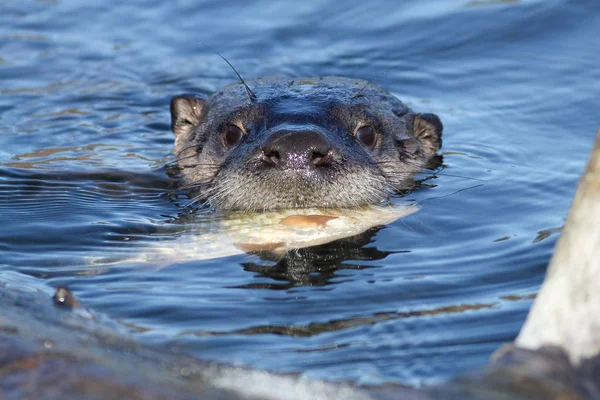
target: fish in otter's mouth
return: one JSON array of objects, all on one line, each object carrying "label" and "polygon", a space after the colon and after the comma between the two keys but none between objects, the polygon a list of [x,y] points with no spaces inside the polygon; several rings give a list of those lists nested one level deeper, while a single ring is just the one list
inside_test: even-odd
[{"label": "fish in otter's mouth", "polygon": [[442,124],[435,114],[415,114],[402,102],[382,88],[361,80],[337,77],[319,78],[271,78],[247,80],[248,88],[242,84],[229,85],[202,99],[186,93],[171,99],[171,127],[176,136],[174,152],[182,172],[185,187],[193,189],[197,200],[219,209],[253,211],[308,207],[347,208],[387,201],[391,193],[407,191],[414,187],[413,175],[427,165],[441,145]]}]

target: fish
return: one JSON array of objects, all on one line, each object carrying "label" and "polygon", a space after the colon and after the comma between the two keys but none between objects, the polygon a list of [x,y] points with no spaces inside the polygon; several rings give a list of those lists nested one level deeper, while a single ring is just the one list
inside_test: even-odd
[{"label": "fish", "polygon": [[176,237],[165,237],[154,244],[141,246],[134,257],[117,260],[109,258],[90,258],[90,265],[109,265],[117,263],[140,263],[161,266],[194,261],[217,259],[241,254],[266,252],[280,257],[290,250],[320,245],[360,234],[373,227],[386,225],[416,212],[420,207],[416,204],[401,204],[380,206],[371,205],[353,209],[331,209],[323,208],[285,209],[274,211],[249,213],[245,212],[235,212],[202,214],[198,216],[195,222],[186,224],[184,230]]}]

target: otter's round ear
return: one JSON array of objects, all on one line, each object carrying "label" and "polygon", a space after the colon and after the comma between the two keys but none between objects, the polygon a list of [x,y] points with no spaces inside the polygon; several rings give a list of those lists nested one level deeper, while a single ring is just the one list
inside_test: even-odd
[{"label": "otter's round ear", "polygon": [[414,116],[413,129],[413,133],[415,137],[419,142],[422,148],[429,156],[433,156],[434,153],[441,148],[442,142],[442,137],[443,126],[438,116],[434,114],[418,114]]},{"label": "otter's round ear", "polygon": [[202,110],[204,106],[204,100],[200,99],[193,95],[189,94],[184,94],[173,97],[170,102],[171,120],[171,128],[175,135],[180,135],[189,133],[200,121],[202,114]]}]

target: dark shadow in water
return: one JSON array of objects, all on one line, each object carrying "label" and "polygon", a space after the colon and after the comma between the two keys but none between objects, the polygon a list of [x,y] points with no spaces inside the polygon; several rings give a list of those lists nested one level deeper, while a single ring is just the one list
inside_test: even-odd
[{"label": "dark shadow in water", "polygon": [[[132,171],[105,168],[91,171],[83,171],[58,169],[40,170],[36,170],[21,168],[11,168],[0,166],[0,178],[11,182],[15,187],[37,187],[41,186],[45,183],[49,185],[53,183],[66,182],[78,185],[87,184],[103,184],[107,185],[112,184],[116,185],[114,189],[130,188],[147,189],[167,191],[171,189],[175,184],[174,180],[168,177],[164,167],[146,172]],[[110,185],[106,188],[112,188]]]},{"label": "dark shadow in water", "polygon": [[410,318],[427,317],[460,313],[485,309],[490,309],[496,306],[499,302],[492,302],[488,303],[477,303],[452,305],[429,309],[418,310],[403,312],[381,312],[365,316],[361,316],[339,319],[321,323],[312,323],[305,325],[273,325],[255,326],[226,332],[208,331],[184,331],[179,334],[180,336],[191,334],[198,336],[206,336],[239,335],[239,334],[250,335],[272,334],[296,337],[311,337],[322,333],[339,331],[362,326],[373,325],[379,322],[393,320]]},{"label": "dark shadow in water", "polygon": [[[355,261],[365,261],[382,260],[390,254],[398,252],[382,251],[374,247],[364,247],[371,243],[373,236],[383,227],[375,227],[361,234],[322,245],[289,251],[282,257],[267,252],[257,254],[261,259],[274,264],[268,265],[253,262],[243,263],[244,270],[257,273],[264,277],[278,282],[272,283],[254,283],[235,287],[238,288],[263,289],[285,290],[299,286],[324,286],[332,283],[331,279],[335,277],[338,270],[351,269],[365,269],[374,267],[360,264]],[[345,262],[351,260],[350,264]]]}]

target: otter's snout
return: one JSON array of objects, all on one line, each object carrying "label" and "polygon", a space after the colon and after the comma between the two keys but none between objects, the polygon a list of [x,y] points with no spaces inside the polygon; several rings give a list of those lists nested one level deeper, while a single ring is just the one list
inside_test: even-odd
[{"label": "otter's snout", "polygon": [[305,168],[326,167],[332,164],[333,158],[332,145],[323,135],[317,132],[309,130],[296,131],[288,130],[282,130],[270,135],[265,141],[262,147],[261,159],[268,165],[275,166],[282,168]]}]

